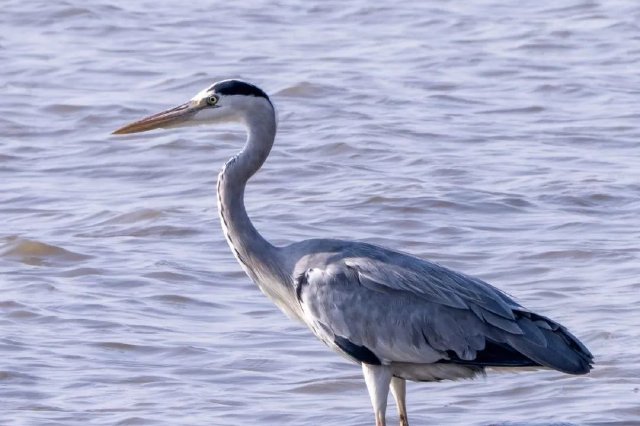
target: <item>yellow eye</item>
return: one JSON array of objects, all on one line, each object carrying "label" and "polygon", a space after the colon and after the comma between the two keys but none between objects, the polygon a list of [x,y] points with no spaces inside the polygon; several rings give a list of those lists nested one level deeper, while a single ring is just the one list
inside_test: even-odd
[{"label": "yellow eye", "polygon": [[209,106],[215,106],[219,99],[219,97],[215,95],[210,95],[212,96],[207,97],[206,102]]}]

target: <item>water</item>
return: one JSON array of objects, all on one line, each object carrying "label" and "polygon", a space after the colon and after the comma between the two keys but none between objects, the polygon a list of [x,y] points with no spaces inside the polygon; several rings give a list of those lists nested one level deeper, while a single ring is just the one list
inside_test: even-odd
[{"label": "water", "polygon": [[[640,425],[640,315],[638,214],[640,210],[638,74],[640,5],[634,1],[504,2],[411,2],[378,4],[363,0],[310,2],[252,0],[243,2],[85,2],[4,1],[0,18],[0,183],[0,425],[371,425],[373,418],[359,369],[326,349],[304,329],[284,317],[243,274],[224,242],[217,219],[214,189],[218,168],[244,141],[241,129],[194,128],[113,138],[110,132],[128,121],[182,102],[218,78],[242,77],[267,89],[279,110],[279,134],[273,154],[249,188],[246,201],[259,230],[278,244],[319,236],[359,239],[409,251],[487,280],[517,297],[522,303],[567,325],[596,354],[597,368],[587,377],[572,377],[549,371],[518,373],[493,372],[481,380],[409,385],[409,412],[414,425]],[[395,410],[389,407],[389,424],[396,424]]]}]

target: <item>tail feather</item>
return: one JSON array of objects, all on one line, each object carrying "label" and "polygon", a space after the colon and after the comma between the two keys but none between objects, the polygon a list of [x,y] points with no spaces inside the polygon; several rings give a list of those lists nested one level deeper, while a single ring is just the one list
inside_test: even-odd
[{"label": "tail feather", "polygon": [[[586,374],[592,369],[593,356],[585,346],[563,326],[543,316],[523,311],[516,311],[516,317],[518,323],[524,331],[524,335],[511,335],[507,337],[507,343],[520,353],[543,366],[551,368],[570,374]],[[539,338],[543,336],[544,342]]]},{"label": "tail feather", "polygon": [[486,335],[484,348],[477,350],[474,359],[463,359],[453,350],[447,351],[447,359],[438,362],[487,367],[519,367],[538,366],[550,368],[570,374],[586,374],[592,369],[593,356],[585,346],[563,326],[543,316],[525,311],[514,311],[515,323],[519,328],[520,333],[510,333],[496,327],[489,329]]}]

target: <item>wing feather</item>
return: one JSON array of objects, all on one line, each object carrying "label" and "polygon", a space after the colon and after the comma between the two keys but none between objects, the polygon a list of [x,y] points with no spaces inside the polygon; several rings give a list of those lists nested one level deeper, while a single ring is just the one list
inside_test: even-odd
[{"label": "wing feather", "polygon": [[541,365],[576,374],[589,372],[592,357],[586,348],[563,327],[544,317],[529,312],[504,293],[482,281],[408,255],[368,245],[360,245],[336,254],[304,274],[304,282],[299,282],[296,292],[307,322],[316,335],[331,347],[359,362],[368,362],[364,359],[377,359],[381,362],[425,363],[448,362],[484,366],[493,365],[520,366]]}]

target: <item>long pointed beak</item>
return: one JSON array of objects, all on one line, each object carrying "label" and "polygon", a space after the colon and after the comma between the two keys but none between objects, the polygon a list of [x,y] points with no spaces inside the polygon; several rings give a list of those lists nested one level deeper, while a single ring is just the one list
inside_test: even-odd
[{"label": "long pointed beak", "polygon": [[152,115],[126,125],[114,131],[112,134],[127,134],[147,131],[159,128],[174,127],[186,121],[196,112],[200,109],[199,104],[193,101],[188,102],[171,109]]}]

